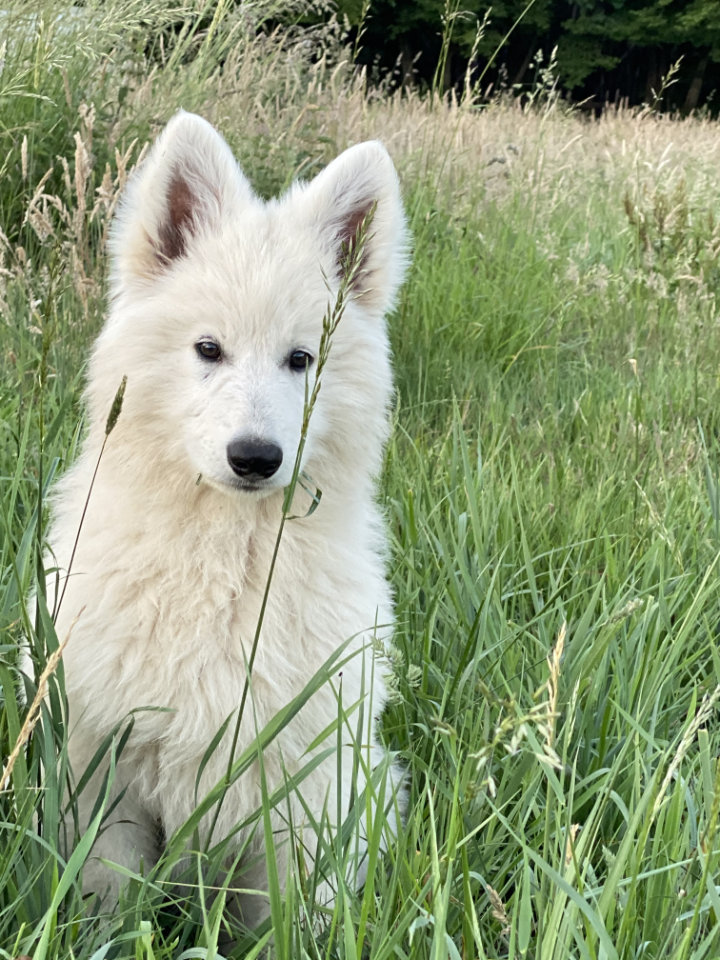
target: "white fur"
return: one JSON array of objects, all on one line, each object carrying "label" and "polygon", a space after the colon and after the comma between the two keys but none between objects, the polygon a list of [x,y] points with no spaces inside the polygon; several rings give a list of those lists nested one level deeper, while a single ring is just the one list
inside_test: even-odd
[{"label": "white fur", "polygon": [[[363,211],[376,204],[361,273],[334,337],[301,465],[323,494],[315,513],[285,525],[251,681],[258,729],[304,688],[311,676],[346,639],[357,654],[342,668],[342,697],[346,710],[366,696],[364,740],[373,765],[384,757],[374,729],[386,695],[370,646],[377,624],[386,636],[393,618],[391,594],[385,579],[383,525],[374,501],[374,483],[387,433],[391,370],[383,316],[394,300],[405,266],[405,229],[396,173],[380,143],[363,143],[344,152],[309,184],[296,184],[282,198],[265,203],[256,197],[219,134],[201,118],[182,112],[172,119],[130,184],[114,229],[111,301],[108,319],[93,349],[87,387],[88,429],[81,456],[57,485],[50,543],[62,588],[111,405],[123,374],[128,377],[123,409],[103,453],[56,624],[61,640],[77,617],[64,657],[70,716],[70,754],[77,776],[114,724],[138,707],[168,708],[137,713],[131,738],[119,762],[115,788],[127,790],[94,852],[134,869],[157,859],[157,823],[169,835],[193,812],[198,763],[224,720],[237,711],[288,482],[300,439],[306,377],[288,368],[286,358],[297,347],[317,354],[325,311],[336,297],[341,240]],[[326,684],[264,753],[269,790],[307,762],[306,748],[338,717],[337,690]],[[246,434],[272,441],[283,449],[283,465],[258,491],[239,490],[225,453],[228,442]],[[342,782],[336,782],[337,757],[327,760],[302,783],[301,792],[313,815],[349,808],[353,747],[343,747]],[[214,837],[217,841],[261,804],[256,771],[234,783],[223,805]],[[202,775],[200,796],[223,776],[230,748],[227,736]],[[86,869],[86,887],[117,890],[117,875],[98,864]],[[205,336],[219,341],[225,354],[216,365],[198,357],[194,344]],[[241,727],[238,755],[255,736],[250,708]],[[87,789],[80,813],[87,823],[95,793]],[[279,876],[284,877],[288,844],[278,844]],[[298,492],[294,513],[305,513],[308,499]],[[306,819],[299,804],[294,805],[297,823]]]}]

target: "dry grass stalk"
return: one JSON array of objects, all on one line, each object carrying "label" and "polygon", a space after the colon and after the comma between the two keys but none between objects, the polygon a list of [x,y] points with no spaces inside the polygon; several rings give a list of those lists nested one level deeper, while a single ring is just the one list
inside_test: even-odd
[{"label": "dry grass stalk", "polygon": [[42,704],[47,695],[49,679],[54,674],[77,621],[85,609],[84,606],[72,622],[64,640],[50,656],[39,678],[38,687],[14,746],[0,776],[0,791],[7,789],[16,761],[22,750],[28,742],[39,719]]},{"label": "dry grass stalk", "polygon": [[560,674],[560,666],[565,644],[567,624],[563,621],[555,644],[548,658],[549,675],[547,683],[548,699],[548,726],[546,740],[546,746],[549,751],[554,750],[555,732],[555,722],[557,718],[558,683]]},{"label": "dry grass stalk", "polygon": [[[96,268],[94,252],[98,249],[104,250],[111,219],[122,191],[133,168],[139,142],[135,138],[124,151],[115,148],[114,167],[107,162],[100,184],[92,191],[94,167],[92,148],[95,114],[95,106],[83,104],[80,109],[79,129],[74,134],[75,149],[71,164],[67,157],[57,156],[57,163],[47,170],[36,186],[27,207],[23,223],[31,228],[41,244],[53,244],[62,254],[61,259],[82,307],[83,314],[86,319],[103,288],[102,272]],[[26,259],[22,247],[6,244],[16,265],[15,276],[31,291],[45,283],[45,278],[34,269],[34,264]],[[46,189],[58,163],[60,168],[61,187],[55,193]],[[27,171],[27,141],[25,137],[20,148],[21,169]],[[0,287],[0,302],[5,302],[5,282]],[[93,231],[101,233],[99,246]],[[0,281],[9,273],[5,271],[0,274]],[[144,147],[137,160],[144,155]]]},{"label": "dry grass stalk", "polygon": [[580,828],[580,824],[572,824],[566,837],[564,857],[564,864],[566,868],[572,864],[575,854],[575,841]]},{"label": "dry grass stalk", "polygon": [[698,732],[708,721],[712,717],[716,703],[720,697],[720,685],[717,685],[711,694],[705,695],[695,715],[682,736],[675,753],[668,767],[653,805],[651,819],[656,816],[663,802],[668,787],[676,775],[682,761],[693,742]]},{"label": "dry grass stalk", "polygon": [[23,182],[26,182],[28,178],[28,141],[27,134],[24,134],[21,146],[21,174]]},{"label": "dry grass stalk", "polygon": [[486,888],[490,902],[492,915],[501,925],[503,935],[509,935],[511,928],[511,923],[501,898],[498,892],[493,887],[488,884]]}]

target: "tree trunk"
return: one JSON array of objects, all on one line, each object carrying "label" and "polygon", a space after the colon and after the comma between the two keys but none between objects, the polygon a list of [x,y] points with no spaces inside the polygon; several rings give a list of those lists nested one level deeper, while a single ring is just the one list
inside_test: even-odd
[{"label": "tree trunk", "polygon": [[650,48],[647,52],[647,65],[645,85],[645,94],[644,98],[646,103],[654,105],[656,99],[659,93],[661,85],[661,80],[658,62],[657,52],[654,48]]},{"label": "tree trunk", "polygon": [[401,47],[400,64],[402,75],[402,80],[403,86],[412,86],[415,81],[415,68],[416,58],[407,41],[403,41]]},{"label": "tree trunk", "polygon": [[534,56],[536,49],[536,44],[532,43],[528,48],[524,59],[520,67],[516,73],[512,81],[512,85],[514,86],[521,83],[526,73],[533,56]]},{"label": "tree trunk", "polygon": [[708,64],[708,57],[703,57],[699,62],[687,93],[684,104],[684,111],[689,112],[695,109],[698,104],[704,76],[705,71]]}]

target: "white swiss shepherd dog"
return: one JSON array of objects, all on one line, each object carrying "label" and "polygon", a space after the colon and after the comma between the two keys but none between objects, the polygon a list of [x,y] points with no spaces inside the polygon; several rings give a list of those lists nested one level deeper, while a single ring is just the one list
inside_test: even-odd
[{"label": "white swiss shepherd dog", "polygon": [[[116,897],[124,876],[100,859],[147,871],[159,858],[159,837],[169,837],[192,814],[196,801],[224,776],[281,515],[300,441],[307,388],[312,389],[325,315],[341,284],[341,264],[364,216],[372,217],[344,314],[334,333],[300,467],[323,493],[317,511],[286,523],[270,587],[236,752],[237,756],[344,643],[340,667],[262,753],[269,794],[320,751],[342,743],[309,774],[272,813],[280,881],[301,837],[306,870],[315,861],[317,839],[307,822],[345,817],[379,765],[389,767],[382,810],[392,837],[403,779],[377,740],[376,722],[387,696],[374,647],[392,631],[393,603],[385,572],[385,535],[374,488],[388,431],[391,368],[384,316],[393,303],[407,263],[406,227],[396,173],[386,150],[375,141],[347,149],[310,183],[295,183],[282,198],[265,203],[256,196],[222,137],[202,118],[183,112],[173,117],[129,183],[112,234],[111,296],[108,318],[91,355],[86,395],[88,427],[80,458],[56,485],[51,529],[48,586],[50,609],[55,595],[58,637],[70,636],[64,655],[71,761],[77,779],[113,728],[134,710],[134,726],[116,767],[113,808],[84,871],[85,889]],[[213,831],[214,843],[261,806],[261,779],[257,763],[229,787]],[[262,822],[248,846],[241,887],[262,890],[268,884]],[[113,400],[123,375],[128,380],[121,413],[108,439],[88,498]],[[79,797],[81,830],[90,820],[104,769]],[[239,907],[249,924],[267,915],[266,897],[246,897]],[[208,747],[229,716],[229,732],[207,760]],[[308,497],[299,489],[291,513],[306,514]],[[337,733],[338,700],[349,719]],[[85,502],[88,506],[70,564]],[[289,813],[297,832],[288,838]],[[206,833],[215,811],[202,821]]]}]

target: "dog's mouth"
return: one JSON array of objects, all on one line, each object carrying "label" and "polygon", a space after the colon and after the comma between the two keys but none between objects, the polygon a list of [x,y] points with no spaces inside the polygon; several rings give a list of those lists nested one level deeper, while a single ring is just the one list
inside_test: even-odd
[{"label": "dog's mouth", "polygon": [[250,480],[238,477],[233,477],[225,482],[225,486],[236,492],[247,494],[264,495],[272,493],[282,488],[277,483],[270,479],[266,480]]},{"label": "dog's mouth", "polygon": [[238,477],[226,477],[218,478],[203,474],[199,474],[196,480],[196,485],[207,485],[223,492],[234,494],[247,494],[251,496],[261,496],[270,494],[281,488],[278,484],[268,480],[249,480]]},{"label": "dog's mouth", "polygon": [[269,489],[269,484],[265,481],[251,481],[240,478],[233,478],[227,483],[232,489],[246,493],[255,493]]}]

